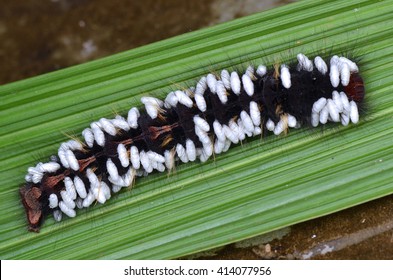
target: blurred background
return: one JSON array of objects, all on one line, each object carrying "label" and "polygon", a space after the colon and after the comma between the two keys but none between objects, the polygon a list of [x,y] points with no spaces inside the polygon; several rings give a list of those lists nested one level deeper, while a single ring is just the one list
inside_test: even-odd
[{"label": "blurred background", "polygon": [[[12,0],[2,4],[0,11],[0,58],[1,62],[0,85],[71,66],[113,54],[184,33],[196,30],[291,2],[287,0],[246,0],[242,1],[232,0],[193,0],[189,1],[171,0],[93,0]],[[393,195],[344,211],[280,230],[276,232],[192,256],[189,258],[224,259],[292,259],[303,258],[326,259],[393,259]]]},{"label": "blurred background", "polygon": [[0,10],[0,59],[2,63],[0,78],[1,84],[49,72],[130,49],[177,35],[192,31],[270,8],[290,2],[289,0],[270,0],[266,1],[250,0],[241,1],[233,0],[222,0],[218,1],[202,0],[183,1],[177,0],[78,0],[5,0]]}]

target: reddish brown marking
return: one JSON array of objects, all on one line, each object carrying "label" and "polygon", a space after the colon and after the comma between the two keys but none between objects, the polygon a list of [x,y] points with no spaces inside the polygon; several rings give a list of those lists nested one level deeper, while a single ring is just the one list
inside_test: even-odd
[{"label": "reddish brown marking", "polygon": [[41,179],[41,184],[46,190],[49,189],[54,189],[55,186],[61,181],[63,181],[66,176],[69,175],[70,171],[68,170],[66,170],[62,173],[57,175],[51,176],[48,175],[43,177],[42,181]]},{"label": "reddish brown marking", "polygon": [[364,98],[365,94],[365,92],[363,80],[359,74],[360,73],[352,73],[350,79],[349,84],[345,87],[344,88],[346,95],[350,98],[348,99],[353,100],[358,103],[362,102]]},{"label": "reddish brown marking", "polygon": [[125,145],[129,145],[136,142],[144,139],[144,135],[143,133],[139,135],[133,138],[131,138],[117,143],[121,143]]},{"label": "reddish brown marking", "polygon": [[133,143],[135,141],[131,138],[120,142],[118,143],[121,143],[125,145],[129,145]]},{"label": "reddish brown marking", "polygon": [[179,125],[177,122],[170,125],[167,125],[159,127],[153,126],[149,126],[148,131],[149,129],[150,137],[152,140],[156,140],[157,138],[163,134],[171,132],[173,128],[177,127]]},{"label": "reddish brown marking", "polygon": [[96,159],[95,155],[85,159],[78,160],[79,167],[80,165],[79,171],[82,172],[87,168],[87,166],[94,162]]}]

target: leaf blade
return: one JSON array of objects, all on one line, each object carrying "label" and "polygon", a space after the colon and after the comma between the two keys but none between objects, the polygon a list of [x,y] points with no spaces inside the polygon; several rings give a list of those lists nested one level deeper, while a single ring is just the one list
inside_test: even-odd
[{"label": "leaf blade", "polygon": [[[391,120],[393,97],[387,93],[393,88],[393,65],[389,59],[392,49],[393,35],[391,13],[393,6],[390,2],[358,1],[305,1],[167,40],[89,63],[0,87],[2,102],[0,114],[0,159],[2,163],[0,174],[3,181],[0,193],[2,216],[0,233],[2,258],[82,259],[111,258],[172,258],[228,243],[329,213],[392,193],[393,189],[391,172],[393,168],[392,146],[389,136],[393,131]],[[77,218],[55,224],[50,217],[39,235],[26,232],[23,218],[23,211],[17,197],[17,186],[23,181],[24,171],[32,162],[31,153],[40,153],[40,161],[55,151],[59,143],[67,139],[62,133],[77,134],[93,120],[105,116],[111,117],[113,110],[124,112],[131,106],[140,105],[139,97],[151,92],[162,98],[173,85],[187,85],[210,70],[233,66],[240,67],[245,60],[257,61],[263,54],[271,65],[279,58],[289,56],[305,49],[312,54],[322,51],[326,52],[325,39],[335,43],[337,51],[345,51],[358,44],[363,57],[361,70],[365,78],[372,112],[370,119],[357,126],[319,131],[309,135],[306,131],[295,131],[285,138],[254,139],[242,146],[238,146],[204,165],[188,164],[179,167],[176,173],[168,178],[160,174],[154,174],[138,181],[132,192],[123,192],[104,205],[98,205],[80,213]],[[282,43],[293,35],[296,43]]]}]

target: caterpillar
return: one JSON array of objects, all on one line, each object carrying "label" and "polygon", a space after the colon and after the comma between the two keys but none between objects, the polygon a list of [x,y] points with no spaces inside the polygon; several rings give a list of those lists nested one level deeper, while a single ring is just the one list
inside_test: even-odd
[{"label": "caterpillar", "polygon": [[50,213],[56,221],[61,221],[63,214],[69,217],[76,217],[75,208],[88,207],[95,202],[104,203],[122,188],[131,186],[137,176],[145,176],[155,170],[162,172],[173,169],[176,163],[199,160],[204,163],[214,154],[226,152],[232,144],[237,144],[247,137],[285,134],[291,128],[323,125],[329,122],[340,123],[345,126],[359,121],[359,112],[363,105],[365,93],[363,81],[356,63],[347,58],[335,55],[326,60],[328,64],[318,55],[311,61],[306,55],[299,53],[296,63],[276,65],[269,70],[265,65],[249,66],[243,75],[233,71],[223,70],[218,74],[210,73],[200,79],[194,87],[172,91],[162,100],[152,97],[141,97],[144,109],[131,108],[126,117],[118,115],[113,119],[101,118],[82,131],[84,141],[70,140],[61,144],[56,155],[52,155],[47,163],[39,162],[36,166],[28,168],[25,183],[19,191],[26,214],[29,231],[39,232],[45,218]]}]

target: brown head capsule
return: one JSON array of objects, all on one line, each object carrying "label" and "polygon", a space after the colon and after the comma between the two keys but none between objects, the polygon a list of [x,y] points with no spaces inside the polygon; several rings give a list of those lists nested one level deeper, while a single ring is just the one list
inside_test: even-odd
[{"label": "brown head capsule", "polygon": [[352,73],[350,78],[349,83],[345,88],[345,91],[348,97],[349,97],[356,102],[359,103],[363,102],[363,101],[365,94],[365,90],[363,80],[359,73]]},{"label": "brown head capsule", "polygon": [[39,187],[35,187],[34,185],[28,183],[21,187],[19,192],[22,200],[23,205],[24,205],[27,218],[29,224],[28,231],[39,232],[43,220],[43,214],[42,207],[40,201],[41,195],[42,197],[42,192]]}]

